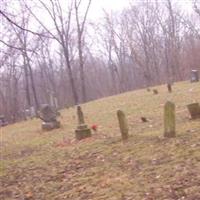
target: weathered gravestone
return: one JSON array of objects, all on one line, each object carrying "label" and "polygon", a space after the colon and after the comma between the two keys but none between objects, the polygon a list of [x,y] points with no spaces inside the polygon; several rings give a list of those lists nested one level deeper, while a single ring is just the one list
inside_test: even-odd
[{"label": "weathered gravestone", "polygon": [[176,136],[176,132],[175,127],[176,129],[175,114],[175,104],[169,101],[165,104],[164,111],[164,137],[174,137]]},{"label": "weathered gravestone", "polygon": [[30,119],[34,119],[32,118],[36,117],[36,111],[34,107],[32,106],[28,109],[26,109],[24,113],[25,113],[25,118],[26,120]]},{"label": "weathered gravestone", "polygon": [[199,103],[193,103],[188,105],[187,106],[187,107],[191,116],[191,119],[196,119],[200,118],[200,107]]},{"label": "weathered gravestone", "polygon": [[167,85],[168,92],[171,93],[172,91],[172,86],[169,82]]},{"label": "weathered gravestone", "polygon": [[52,107],[47,104],[43,104],[40,111],[40,116],[38,117],[43,120],[42,125],[42,129],[45,130],[51,130],[56,128],[60,128],[60,122],[56,120],[57,115],[55,110],[53,109],[52,108]]},{"label": "weathered gravestone", "polygon": [[26,109],[24,112],[25,116],[25,118],[27,121],[30,117],[30,109]]},{"label": "weathered gravestone", "polygon": [[75,131],[76,138],[77,140],[81,140],[87,138],[87,137],[91,137],[91,131],[85,123],[84,116],[82,111],[81,106],[77,106],[77,110],[78,124],[77,129]]},{"label": "weathered gravestone", "polygon": [[157,89],[153,89],[153,94],[156,95],[158,94],[158,90]]},{"label": "weathered gravestone", "polygon": [[117,111],[117,115],[119,123],[120,130],[122,138],[122,140],[125,140],[123,141],[127,140],[129,135],[128,134],[128,125],[126,117],[123,111],[119,110]]},{"label": "weathered gravestone", "polygon": [[4,115],[0,115],[0,127],[2,127],[8,125],[8,122],[6,120]]},{"label": "weathered gravestone", "polygon": [[191,73],[191,82],[198,82],[199,80],[199,74],[198,70],[192,70]]},{"label": "weathered gravestone", "polygon": [[53,92],[49,92],[50,104],[52,108],[55,108],[55,110],[58,110],[58,100],[54,93]]}]

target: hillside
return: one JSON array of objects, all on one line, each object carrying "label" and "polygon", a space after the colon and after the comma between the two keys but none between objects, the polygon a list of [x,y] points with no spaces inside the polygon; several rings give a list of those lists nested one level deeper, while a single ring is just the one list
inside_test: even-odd
[{"label": "hillside", "polygon": [[[81,105],[86,119],[86,123],[90,126],[94,124],[98,125],[98,131],[90,138],[78,142],[74,140],[74,131],[77,125],[76,112],[75,108],[71,108],[62,110],[60,120],[62,124],[61,128],[54,131],[46,132],[41,131],[41,121],[37,119],[27,121],[1,128],[1,156],[0,177],[2,184],[0,191],[0,199],[5,200],[31,199],[36,200],[62,200],[64,199],[75,200],[176,200],[180,199],[195,200],[200,199],[200,120],[190,120],[186,105],[195,101],[200,102],[200,83],[181,82],[173,84],[173,92],[169,94],[165,85],[156,87],[159,91],[159,95],[154,95],[144,89],[102,99]],[[163,111],[164,103],[168,100],[173,101],[176,105],[177,137],[172,139],[166,139],[162,137],[163,133]],[[117,109],[123,110],[128,118],[130,137],[127,143],[122,144],[116,114]],[[142,116],[147,117],[150,122],[142,123],[140,119]]]}]

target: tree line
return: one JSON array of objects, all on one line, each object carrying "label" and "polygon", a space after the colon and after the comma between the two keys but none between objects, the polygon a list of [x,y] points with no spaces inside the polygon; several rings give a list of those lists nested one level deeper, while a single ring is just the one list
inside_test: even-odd
[{"label": "tree line", "polygon": [[24,119],[25,110],[31,108],[40,109],[41,104],[51,103],[52,99],[56,99],[56,103],[59,108],[68,107],[103,97],[141,88],[164,83],[170,83],[188,79],[191,69],[200,69],[200,2],[196,0],[191,1],[192,10],[190,12],[182,8],[173,0],[160,1],[156,0],[131,1],[127,7],[117,12],[108,12],[104,10],[102,17],[97,22],[88,16],[94,2],[90,0],[73,0],[69,1],[57,0],[43,0],[29,1],[23,0],[11,1],[2,1],[0,12],[1,19],[0,58],[0,114],[5,115],[9,122],[13,122]]}]

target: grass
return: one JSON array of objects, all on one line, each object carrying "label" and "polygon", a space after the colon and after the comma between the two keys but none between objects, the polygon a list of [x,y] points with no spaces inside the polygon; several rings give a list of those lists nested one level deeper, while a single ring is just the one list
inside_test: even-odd
[{"label": "grass", "polygon": [[[48,132],[41,132],[41,120],[35,119],[10,125],[1,129],[1,154],[0,175],[2,186],[0,190],[0,199],[7,200],[23,199],[46,200],[61,200],[65,199],[74,200],[145,200],[200,199],[200,120],[190,120],[186,105],[195,101],[200,102],[200,83],[179,82],[174,84],[173,89],[173,93],[168,93],[165,85],[156,87],[160,94],[155,95],[145,90],[139,90],[98,100],[82,105],[86,120],[87,125],[98,124],[98,131],[92,137],[78,142],[74,140],[74,130],[77,124],[75,108],[65,109],[61,111],[62,115],[60,119],[62,126],[60,129]],[[173,101],[176,105],[177,137],[172,139],[166,139],[162,137],[163,133],[163,109],[164,105],[167,100]],[[118,109],[122,110],[126,113],[128,120],[130,137],[127,143],[122,143],[118,126],[116,115]],[[141,115],[149,119],[149,123],[142,123],[140,119]]]}]

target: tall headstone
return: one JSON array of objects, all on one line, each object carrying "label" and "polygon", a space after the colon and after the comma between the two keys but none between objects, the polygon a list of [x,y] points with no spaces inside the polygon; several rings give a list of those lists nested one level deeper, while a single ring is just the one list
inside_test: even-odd
[{"label": "tall headstone", "polygon": [[176,135],[176,129],[175,131],[176,127],[175,114],[175,104],[169,101],[167,102],[166,103],[164,107],[164,137],[175,137]]},{"label": "tall headstone", "polygon": [[199,103],[193,103],[188,105],[187,106],[187,107],[191,116],[191,119],[196,119],[200,118],[200,107]]},{"label": "tall headstone", "polygon": [[167,85],[168,92],[171,93],[172,91],[172,86],[169,82]]},{"label": "tall headstone", "polygon": [[58,110],[58,101],[57,97],[54,97],[54,105],[56,110]]},{"label": "tall headstone", "polygon": [[198,70],[192,70],[191,73],[191,82],[198,82],[199,80],[199,74]]},{"label": "tall headstone", "polygon": [[85,124],[84,116],[82,110],[81,106],[77,106],[77,110],[78,122],[79,125]]},{"label": "tall headstone", "polygon": [[128,125],[126,117],[123,111],[119,110],[117,111],[117,115],[119,123],[120,130],[122,138],[122,140],[127,140],[129,135],[128,134]]},{"label": "tall headstone", "polygon": [[41,106],[40,115],[40,120],[41,118],[43,122],[42,125],[42,129],[45,130],[51,130],[56,128],[60,128],[60,122],[56,120],[57,116],[56,112],[50,105],[46,104],[44,104]]},{"label": "tall headstone", "polygon": [[34,106],[30,107],[30,117],[31,119],[35,117],[36,116],[36,112],[34,107],[32,107]]},{"label": "tall headstone", "polygon": [[54,93],[53,92],[49,92],[50,103],[51,107],[57,110],[58,108],[58,100]]},{"label": "tall headstone", "polygon": [[91,137],[91,131],[85,123],[84,116],[84,114],[83,114],[81,106],[77,106],[77,111],[78,125],[76,130],[75,131],[76,138],[77,140],[81,140],[87,138],[87,137]]}]

